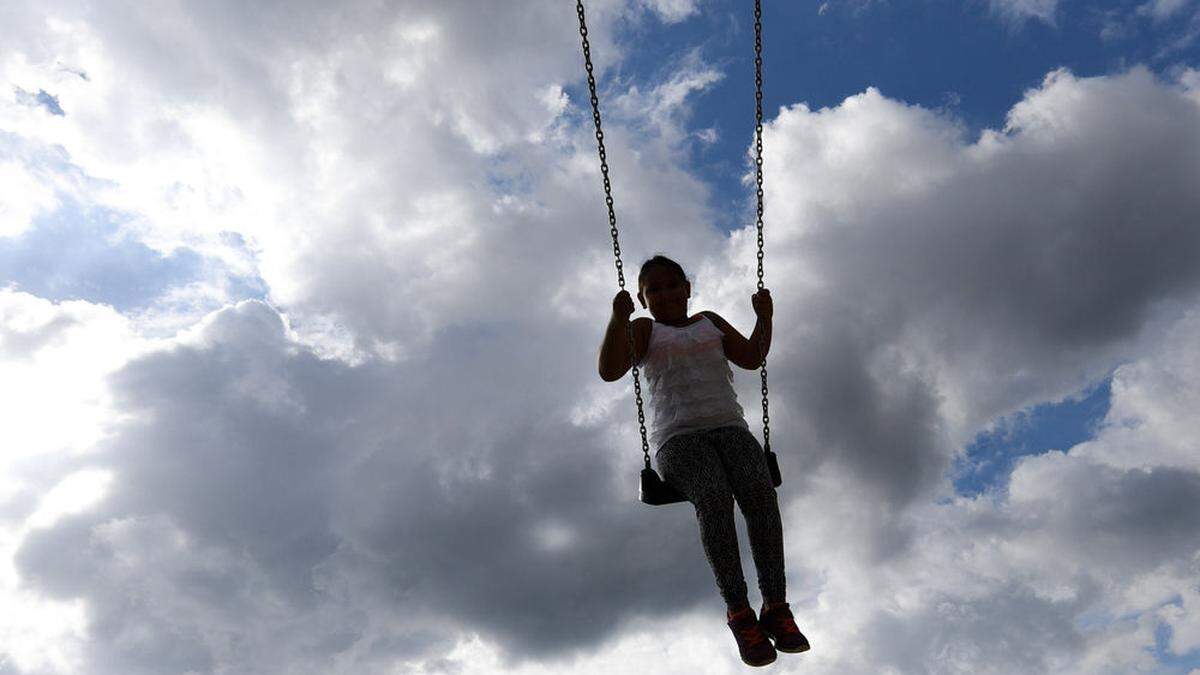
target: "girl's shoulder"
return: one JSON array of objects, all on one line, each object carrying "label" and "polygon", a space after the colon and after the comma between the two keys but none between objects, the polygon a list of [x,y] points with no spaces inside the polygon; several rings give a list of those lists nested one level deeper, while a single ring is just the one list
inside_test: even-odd
[{"label": "girl's shoulder", "polygon": [[737,335],[738,333],[735,328],[717,313],[712,311],[705,310],[698,313],[707,317],[724,335],[728,336]]}]

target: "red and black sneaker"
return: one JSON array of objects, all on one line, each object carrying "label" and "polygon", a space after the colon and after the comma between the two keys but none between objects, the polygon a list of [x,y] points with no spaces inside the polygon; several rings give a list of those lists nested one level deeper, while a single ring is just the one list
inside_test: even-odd
[{"label": "red and black sneaker", "polygon": [[798,628],[787,602],[768,608],[764,607],[760,614],[759,624],[763,632],[773,640],[775,649],[787,653],[800,653],[810,649],[810,645],[807,639]]},{"label": "red and black sneaker", "polygon": [[760,628],[758,621],[752,608],[748,607],[733,614],[727,622],[737,642],[741,658],[745,664],[756,667],[768,665],[776,660],[777,654],[769,639]]}]

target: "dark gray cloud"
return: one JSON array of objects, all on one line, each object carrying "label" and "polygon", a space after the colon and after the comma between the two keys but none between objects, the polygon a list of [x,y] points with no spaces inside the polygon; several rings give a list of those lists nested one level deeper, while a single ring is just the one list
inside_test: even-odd
[{"label": "dark gray cloud", "polygon": [[[1071,460],[1058,452],[1026,461],[1013,472],[1017,485],[1012,496],[1014,516],[1013,529],[1021,531],[1039,530],[1064,556],[1087,562],[1094,572],[1113,578],[1128,576],[1175,562],[1187,560],[1195,553],[1200,536],[1200,513],[1194,507],[1200,500],[1200,475],[1197,471],[1172,468],[1117,468],[1094,464],[1084,459]],[[1139,448],[1127,448],[1133,454]]]},{"label": "dark gray cloud", "polygon": [[898,615],[881,613],[869,624],[861,637],[868,662],[887,663],[898,672],[937,672],[1010,673],[1059,672],[1070,657],[1084,648],[1085,640],[1072,626],[1075,616],[1087,606],[1079,601],[1057,602],[1037,596],[1020,583],[1002,584],[986,595],[966,598],[953,594],[932,598],[920,612]]},{"label": "dark gray cloud", "polygon": [[[239,643],[242,666],[266,673],[284,667],[310,673],[332,668],[334,655],[362,642],[376,653],[355,667],[383,673],[394,658],[442,658],[455,644],[454,634],[429,630],[434,623],[490,635],[515,659],[548,658],[586,650],[613,634],[627,616],[668,614],[709,598],[714,587],[686,508],[652,511],[636,502],[636,470],[614,460],[622,453],[605,434],[526,415],[520,424],[500,424],[497,414],[510,405],[496,391],[529,387],[528,381],[464,380],[486,370],[489,352],[434,353],[425,364],[348,367],[336,361],[322,361],[286,342],[278,315],[261,303],[248,302],[214,315],[197,345],[180,346],[133,361],[111,380],[121,409],[135,416],[89,462],[113,470],[117,489],[96,509],[29,536],[16,559],[23,579],[53,597],[86,597],[96,637],[87,660],[100,672],[204,671],[229,658],[224,651]],[[277,644],[277,627],[263,623],[282,609],[305,629]]]}]

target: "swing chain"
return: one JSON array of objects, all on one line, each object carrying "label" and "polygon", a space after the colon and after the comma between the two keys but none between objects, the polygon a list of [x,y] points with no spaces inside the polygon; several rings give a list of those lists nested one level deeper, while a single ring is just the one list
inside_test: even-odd
[{"label": "swing chain", "polygon": [[[625,280],[620,252],[618,232],[600,113],[584,8],[581,0],[577,0],[576,5],[594,124],[606,202],[620,289],[625,290]],[[757,211],[756,216],[757,240],[757,287],[760,291],[764,289],[763,272],[764,249],[763,226],[764,205],[762,144],[762,43],[761,0],[755,0],[755,150]],[[770,453],[768,395],[765,332],[760,331],[759,342],[761,386],[763,415],[764,452]],[[651,466],[645,422],[644,406],[637,363],[632,363],[632,371],[645,466],[648,470]],[[636,353],[631,321],[626,327],[631,362]]]},{"label": "swing chain", "polygon": [[[762,39],[761,0],[755,0],[755,61],[755,149],[757,212],[756,226],[757,230],[757,279],[757,287],[760,292],[764,288],[763,275],[764,246],[763,231],[764,199],[763,183],[762,100]],[[766,338],[765,331],[760,331],[759,340],[759,348],[761,363],[761,384],[763,420],[764,452],[770,453],[767,371],[766,360]]]},{"label": "swing chain", "polygon": [[[623,290],[626,285],[620,253],[617,224],[604,142],[598,98],[590,51],[590,45],[582,0],[577,0],[577,12],[588,84],[597,144],[609,221],[618,276],[619,287]],[[634,362],[632,369],[645,468],[650,469],[651,465],[638,367]],[[627,322],[626,328],[630,358],[633,362],[636,350],[632,327],[632,322]]]}]

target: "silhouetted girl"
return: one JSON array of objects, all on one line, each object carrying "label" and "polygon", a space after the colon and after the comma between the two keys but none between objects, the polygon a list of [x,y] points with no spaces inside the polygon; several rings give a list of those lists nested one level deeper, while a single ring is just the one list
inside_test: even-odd
[{"label": "silhouetted girl", "polygon": [[[703,547],[728,610],[727,621],[737,641],[743,662],[756,667],[774,662],[777,651],[802,652],[810,645],[796,626],[786,599],[781,517],[763,449],[746,422],[732,385],[733,375],[729,362],[751,371],[760,367],[759,336],[762,331],[769,352],[773,306],[768,290],[762,289],[751,297],[758,322],[749,340],[718,315],[708,310],[689,317],[688,309],[691,287],[680,264],[661,255],[644,262],[638,277],[638,300],[654,317],[633,320],[635,360],[643,370],[650,393],[653,415],[651,442],[662,479],[681,493],[695,506]],[[628,291],[621,290],[613,300],[613,313],[600,351],[599,370],[604,381],[619,381],[631,367],[627,329],[634,306]],[[759,617],[749,605],[733,517],[734,499],[745,517],[763,603]]]}]

